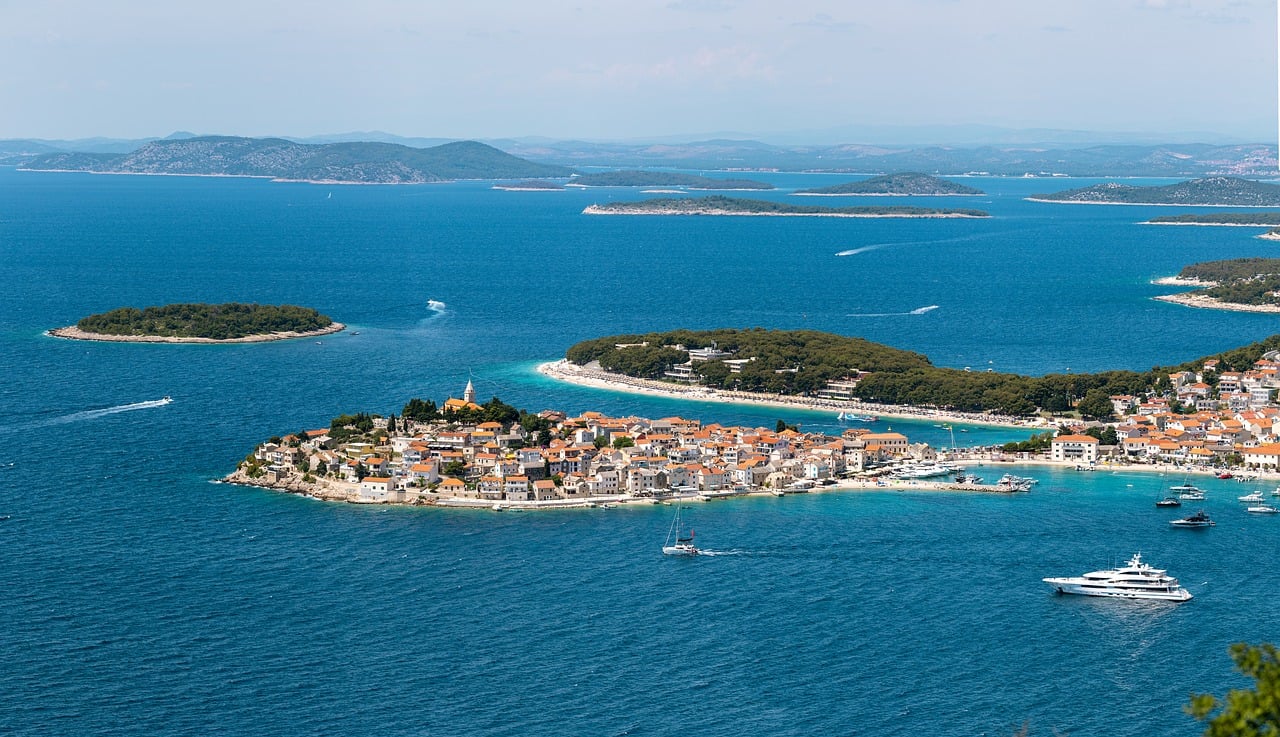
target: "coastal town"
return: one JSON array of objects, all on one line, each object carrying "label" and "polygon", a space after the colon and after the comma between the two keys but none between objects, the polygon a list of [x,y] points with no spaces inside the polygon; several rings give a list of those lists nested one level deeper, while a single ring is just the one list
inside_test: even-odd
[{"label": "coastal town", "polygon": [[776,428],[731,427],[684,418],[609,417],[594,411],[571,417],[552,409],[503,421],[474,421],[490,408],[476,403],[475,390],[469,381],[462,397],[448,399],[428,422],[403,417],[343,416],[330,427],[277,437],[258,446],[225,481],[274,488],[327,500],[373,504],[439,505],[503,509],[655,503],[671,499],[707,500],[751,494],[783,495],[825,489],[905,489],[1006,492],[1027,491],[1025,479],[1007,474],[986,481],[964,470],[976,464],[996,466],[1023,463],[1051,464],[1084,471],[1103,467],[1221,472],[1229,468],[1255,475],[1280,469],[1280,407],[1273,401],[1280,386],[1280,356],[1269,354],[1245,372],[1217,372],[1216,361],[1206,361],[1201,371],[1169,374],[1171,391],[1160,397],[1111,396],[1117,420],[1106,423],[1060,418],[1047,425],[1055,435],[1034,452],[989,448],[930,447],[898,432],[849,427],[836,436],[802,431],[780,421]]}]

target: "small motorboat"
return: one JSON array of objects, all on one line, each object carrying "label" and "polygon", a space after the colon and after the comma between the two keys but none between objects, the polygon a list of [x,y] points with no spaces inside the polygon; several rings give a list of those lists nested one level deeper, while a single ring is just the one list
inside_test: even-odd
[{"label": "small motorboat", "polygon": [[1275,514],[1280,512],[1280,508],[1271,505],[1263,504],[1258,505],[1254,505],[1247,507],[1246,511],[1249,513],[1258,514]]},{"label": "small motorboat", "polygon": [[1217,478],[1222,479],[1229,479],[1233,478],[1233,473],[1225,471],[1217,474]]},{"label": "small motorboat", "polygon": [[1181,502],[1176,496],[1168,496],[1156,502],[1156,507],[1161,508],[1166,508],[1181,507]]},{"label": "small motorboat", "polygon": [[1170,521],[1171,526],[1183,528],[1206,528],[1216,525],[1202,509],[1189,517]]}]

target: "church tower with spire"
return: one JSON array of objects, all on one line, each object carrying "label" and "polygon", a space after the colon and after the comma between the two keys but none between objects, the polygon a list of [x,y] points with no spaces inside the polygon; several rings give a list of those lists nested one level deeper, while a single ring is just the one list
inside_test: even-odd
[{"label": "church tower with spire", "polygon": [[475,403],[475,390],[470,378],[464,390],[463,397],[464,402],[470,404]]}]

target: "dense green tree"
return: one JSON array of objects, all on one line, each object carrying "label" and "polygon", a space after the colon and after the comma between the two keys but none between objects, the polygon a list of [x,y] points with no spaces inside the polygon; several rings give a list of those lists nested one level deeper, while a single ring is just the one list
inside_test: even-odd
[{"label": "dense green tree", "polygon": [[419,422],[427,422],[439,419],[441,415],[436,403],[432,400],[422,400],[418,398],[412,398],[403,408],[401,414],[403,418]]},{"label": "dense green tree", "polygon": [[1076,409],[1082,416],[1102,421],[1109,420],[1114,417],[1114,407],[1107,392],[1101,389],[1089,389],[1078,403]]},{"label": "dense green tree", "polygon": [[445,464],[441,472],[443,475],[461,479],[466,473],[466,465],[463,461],[453,460]]},{"label": "dense green tree", "polygon": [[633,447],[635,446],[635,442],[631,437],[623,435],[618,437],[613,440],[612,445],[613,449],[619,449]]},{"label": "dense green tree", "polygon": [[1280,654],[1272,644],[1253,646],[1244,643],[1236,643],[1229,648],[1231,657],[1240,672],[1254,680],[1254,688],[1230,690],[1222,700],[1210,694],[1194,694],[1185,709],[1188,713],[1207,724],[1204,734],[1208,737],[1277,737],[1280,733]]}]

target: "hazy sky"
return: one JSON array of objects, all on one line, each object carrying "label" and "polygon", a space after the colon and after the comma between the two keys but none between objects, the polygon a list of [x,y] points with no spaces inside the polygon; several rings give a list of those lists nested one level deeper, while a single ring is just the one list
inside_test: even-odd
[{"label": "hazy sky", "polygon": [[702,0],[590,2],[557,0],[285,2],[266,0],[0,0],[0,137],[144,137],[184,130],[200,133],[307,135],[377,129],[407,136],[488,137],[535,135],[605,139],[736,131],[761,135],[863,124],[909,126],[963,124],[1150,132],[1210,131],[1262,141],[1276,138],[1276,4],[1270,0]]}]

